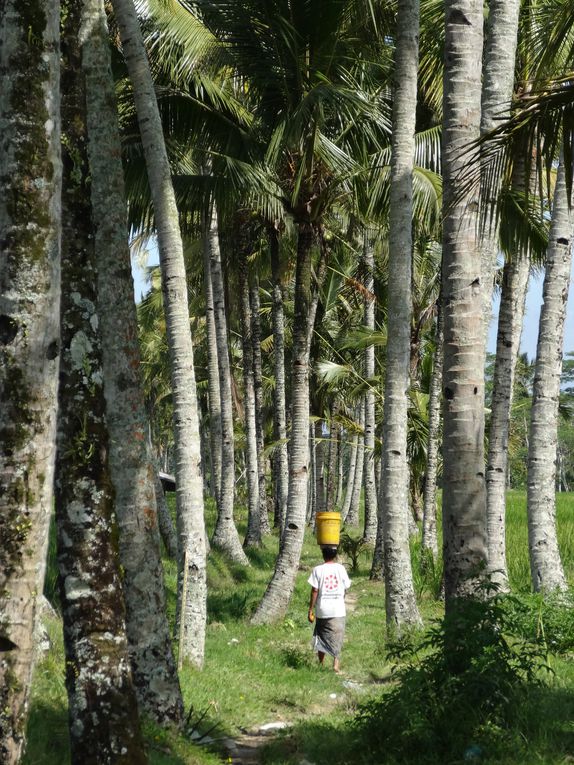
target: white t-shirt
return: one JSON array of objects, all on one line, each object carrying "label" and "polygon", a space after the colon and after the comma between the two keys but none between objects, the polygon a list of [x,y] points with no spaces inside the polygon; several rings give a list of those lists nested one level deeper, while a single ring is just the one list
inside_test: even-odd
[{"label": "white t-shirt", "polygon": [[346,589],[350,588],[351,582],[343,565],[335,562],[326,562],[314,568],[308,580],[309,585],[318,590],[318,594],[315,608],[316,618],[324,618],[340,617],[346,615],[345,602],[344,598]]}]

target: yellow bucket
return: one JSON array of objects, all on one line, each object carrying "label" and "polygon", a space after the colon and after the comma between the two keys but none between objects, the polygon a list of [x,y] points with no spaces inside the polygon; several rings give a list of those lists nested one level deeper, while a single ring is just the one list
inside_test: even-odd
[{"label": "yellow bucket", "polygon": [[340,522],[341,514],[338,512],[321,512],[316,514],[316,530],[317,542],[319,545],[338,546],[340,535]]}]

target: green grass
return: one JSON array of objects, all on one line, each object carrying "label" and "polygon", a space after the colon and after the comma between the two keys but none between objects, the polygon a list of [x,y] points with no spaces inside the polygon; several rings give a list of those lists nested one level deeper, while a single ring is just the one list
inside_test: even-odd
[{"label": "green grass", "polygon": [[[264,723],[285,720],[293,725],[264,749],[261,760],[268,765],[295,765],[305,759],[318,765],[371,762],[355,729],[349,724],[361,704],[396,686],[387,654],[383,585],[369,581],[369,559],[360,555],[351,591],[357,605],[347,619],[347,636],[342,658],[343,676],[336,676],[328,666],[320,669],[310,648],[311,627],[306,620],[309,588],[306,581],[312,566],[320,561],[315,541],[310,533],[306,537],[295,591],[286,617],[274,626],[251,626],[248,619],[267,587],[277,549],[276,536],[267,539],[262,549],[249,551],[250,569],[232,566],[217,552],[210,553],[206,666],[201,672],[184,665],[181,680],[185,703],[194,721],[205,714],[202,730],[217,725],[214,735],[238,736]],[[555,673],[547,687],[533,689],[531,698],[518,709],[519,732],[507,732],[512,746],[488,762],[510,765],[564,763],[574,759],[574,670],[568,657],[570,634],[574,645],[574,618],[571,626],[567,610],[544,605],[540,599],[525,595],[530,590],[524,493],[510,492],[508,504],[508,557],[512,587],[529,603],[528,617],[524,617],[524,630],[549,635],[548,646],[562,652],[549,660]],[[65,765],[69,760],[67,738],[66,700],[63,679],[63,655],[59,624],[51,624],[54,647],[37,667],[34,681],[25,765]],[[182,737],[145,724],[144,731],[152,765],[206,765],[222,759]],[[435,597],[440,585],[440,566],[422,565],[419,544],[412,545],[416,588],[426,623],[441,616],[442,607]],[[574,495],[558,495],[558,524],[561,549],[570,581],[574,580]],[[166,560],[169,618],[173,620],[175,605],[175,565]],[[245,518],[240,516],[240,532],[244,530]]]}]

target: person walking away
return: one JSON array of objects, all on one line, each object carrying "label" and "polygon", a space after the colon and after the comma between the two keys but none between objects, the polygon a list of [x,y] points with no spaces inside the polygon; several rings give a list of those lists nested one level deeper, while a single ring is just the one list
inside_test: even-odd
[{"label": "person walking away", "polygon": [[351,582],[343,565],[336,561],[337,547],[323,546],[322,551],[324,563],[315,567],[308,580],[311,588],[308,616],[308,621],[315,624],[313,639],[313,648],[318,654],[319,663],[323,664],[326,653],[334,657],[333,669],[338,674],[340,670],[340,664],[339,659],[343,644],[346,618],[345,593],[350,586]]}]

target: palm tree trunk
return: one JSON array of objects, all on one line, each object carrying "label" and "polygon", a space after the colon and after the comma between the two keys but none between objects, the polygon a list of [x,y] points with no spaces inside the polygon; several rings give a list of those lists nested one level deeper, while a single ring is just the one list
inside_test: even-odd
[{"label": "palm tree trunk", "polygon": [[252,619],[252,623],[268,623],[281,617],[285,613],[293,591],[303,542],[307,504],[309,464],[309,372],[311,291],[311,257],[313,237],[312,223],[301,221],[299,225],[295,284],[292,365],[291,445],[290,454],[288,499],[286,525],[274,573],[265,594]]},{"label": "palm tree trunk", "polygon": [[33,636],[37,617],[37,596],[43,589],[49,522],[53,507],[54,452],[59,351],[60,246],[60,196],[61,174],[59,105],[59,2],[22,3],[18,0],[5,1],[0,14],[0,121],[2,128],[2,149],[0,153],[0,176],[3,180],[0,201],[0,546],[0,641],[3,650],[0,665],[0,759],[7,765],[19,763],[23,749],[34,654]]},{"label": "palm tree trunk", "polygon": [[345,453],[344,430],[340,428],[338,435],[338,445],[337,477],[338,475],[335,502],[337,507],[340,507],[342,502],[344,490],[344,471]]},{"label": "palm tree trunk", "polygon": [[470,185],[461,148],[479,137],[483,12],[483,5],[477,0],[466,0],[461,4],[447,0],[445,12],[445,51],[443,153],[443,253],[442,280],[445,342],[443,380],[444,401],[443,474],[443,535],[445,594],[447,609],[454,605],[456,599],[473,595],[481,579],[487,557],[484,463],[484,342],[480,259],[477,238],[478,183]]},{"label": "palm tree trunk", "polygon": [[212,237],[210,255],[211,272],[218,357],[222,438],[221,443],[222,463],[221,484],[216,525],[212,540],[214,546],[224,551],[233,561],[245,565],[249,563],[243,550],[234,521],[235,463],[232,375],[229,357],[225,294],[225,287],[223,275],[220,242],[219,237]]},{"label": "palm tree trunk", "polygon": [[156,495],[158,523],[161,537],[169,557],[174,560],[178,559],[177,538],[176,531],[170,513],[163,488],[157,470],[157,465],[156,468]]},{"label": "palm tree trunk", "polygon": [[336,419],[338,412],[338,405],[335,401],[331,406],[329,432],[329,440],[328,463],[326,502],[326,509],[332,511],[336,503],[336,496],[338,473],[337,475],[338,450],[340,426]]},{"label": "palm tree trunk", "polygon": [[355,479],[357,461],[359,453],[359,435],[357,431],[353,437],[350,449],[349,464],[347,472],[347,481],[344,500],[341,511],[341,518],[343,523],[345,523],[350,509]]},{"label": "palm tree trunk", "polygon": [[325,442],[323,438],[323,420],[317,419],[314,425],[314,441],[315,453],[314,472],[315,494],[315,514],[326,511],[325,472]]},{"label": "palm tree trunk", "polygon": [[218,504],[220,500],[222,475],[222,431],[221,398],[219,379],[219,367],[217,339],[211,268],[211,252],[214,247],[218,247],[218,237],[217,214],[214,204],[207,216],[208,220],[204,223],[203,243],[204,288],[206,305],[206,337],[208,361],[207,370],[208,388],[210,461],[211,471],[211,477],[210,486],[212,494]]},{"label": "palm tree trunk", "polygon": [[489,570],[491,578],[503,590],[508,590],[508,575],[506,559],[505,523],[506,511],[506,480],[508,464],[508,444],[515,370],[519,352],[530,266],[529,257],[518,255],[505,263],[499,312],[496,357],[494,372],[488,454],[486,470],[488,550]]},{"label": "palm tree trunk", "polygon": [[261,351],[261,321],[260,316],[261,310],[259,292],[259,281],[256,273],[253,278],[253,283],[250,288],[250,302],[251,306],[253,371],[257,449],[258,475],[259,516],[260,530],[261,535],[266,535],[271,533],[268,516],[267,504],[266,468],[264,433],[264,414],[262,364]]},{"label": "palm tree trunk", "polygon": [[421,623],[414,591],[409,542],[409,465],[407,451],[408,392],[410,385],[410,334],[412,307],[411,283],[412,271],[412,207],[415,123],[417,98],[419,0],[399,0],[397,19],[397,41],[395,55],[395,84],[393,115],[390,204],[388,308],[383,430],[382,503],[385,515],[384,524],[385,596],[387,624],[399,627]]},{"label": "palm tree trunk", "polygon": [[156,504],[156,472],[147,436],[148,426],[140,377],[140,359],[137,321],[133,295],[121,150],[114,85],[112,77],[108,30],[103,0],[91,0],[84,4],[84,25],[90,32],[82,44],[82,65],[86,76],[88,140],[92,181],[92,203],[98,259],[98,304],[102,334],[107,421],[110,437],[110,470],[115,492],[115,505],[119,526],[120,559],[124,574],[127,631],[134,682],[140,709],[158,722],[170,721],[179,724],[183,717],[183,703],[173,654],[167,618]]},{"label": "palm tree trunk", "polygon": [[[364,455],[364,435],[362,431],[358,436],[357,447],[357,454],[353,481],[353,485],[348,513],[345,518],[346,525],[355,527],[359,525],[359,515],[361,493],[363,485]],[[359,426],[363,431],[364,423],[364,402],[360,404],[359,421]]]},{"label": "palm tree trunk", "polygon": [[437,513],[437,480],[439,456],[439,443],[441,408],[441,384],[443,369],[443,347],[444,337],[442,312],[439,301],[436,331],[436,345],[430,387],[428,409],[428,432],[427,465],[424,486],[422,535],[422,548],[431,551],[434,559],[438,554]]},{"label": "palm tree trunk", "polygon": [[176,494],[179,548],[183,556],[179,563],[179,581],[183,582],[183,564],[187,560],[188,594],[187,601],[179,611],[184,614],[184,637],[181,649],[185,657],[198,666],[203,665],[206,621],[206,556],[198,408],[187,296],[187,284],[178,214],[154,86],[133,0],[112,0],[121,37],[124,55],[133,90],[156,222],[168,345],[170,355],[174,413]]},{"label": "palm tree trunk", "polygon": [[527,484],[529,545],[532,582],[535,591],[550,591],[566,589],[566,581],[559,553],[556,531],[555,481],[559,400],[564,328],[572,255],[572,224],[570,219],[568,195],[566,190],[564,165],[562,160],[558,169],[546,260],[542,307],[541,311],[531,413]]},{"label": "palm tree trunk", "polygon": [[316,513],[317,498],[316,483],[317,462],[316,457],[315,426],[312,422],[309,426],[309,443],[310,461],[309,482],[307,508],[306,521],[306,525],[312,525],[315,519]]},{"label": "palm tree trunk", "polygon": [[[484,46],[481,115],[481,133],[485,134],[494,128],[508,114],[514,88],[514,81],[520,0],[493,0],[489,4],[489,10],[486,26]],[[489,330],[492,308],[492,295],[494,270],[498,253],[498,223],[493,222],[481,235],[482,284],[483,290],[483,326],[485,349]],[[489,183],[490,192],[494,201],[498,193],[499,185],[495,188]]]},{"label": "palm tree trunk", "polygon": [[72,765],[94,765],[115,760],[123,750],[131,761],[147,763],[140,732],[136,697],[130,668],[112,483],[108,459],[110,445],[106,420],[102,342],[97,305],[97,256],[94,225],[94,208],[91,203],[92,180],[88,154],[88,132],[86,122],[86,80],[82,67],[89,59],[83,55],[82,43],[101,6],[73,0],[63,0],[62,52],[63,63],[61,112],[64,129],[63,224],[61,330],[62,358],[60,372],[56,483],[56,513],[59,580],[64,632]]},{"label": "palm tree trunk", "polygon": [[[375,395],[372,381],[375,375],[375,345],[370,345],[365,349],[364,358],[365,376],[368,386],[365,396],[364,472],[364,502],[365,512],[364,539],[366,543],[374,544],[376,540],[378,519],[378,509],[375,474]],[[364,322],[367,329],[374,332],[375,328],[374,262],[374,253],[372,243],[366,230],[364,237],[363,260],[365,275],[364,287],[367,292],[364,301]]]},{"label": "palm tree trunk", "polygon": [[269,232],[270,253],[273,287],[272,317],[274,349],[274,368],[275,380],[273,417],[275,442],[279,445],[274,449],[274,487],[276,523],[278,523],[282,534],[285,523],[287,500],[288,476],[288,459],[286,413],[285,356],[285,325],[279,256],[279,242],[277,231],[273,228]]},{"label": "palm tree trunk", "polygon": [[244,395],[244,423],[246,442],[245,450],[246,478],[248,493],[248,527],[244,546],[259,546],[262,540],[261,533],[259,493],[259,479],[258,468],[254,381],[253,370],[253,351],[251,310],[246,257],[244,250],[237,255],[237,265],[239,276],[240,306],[242,335]]}]

